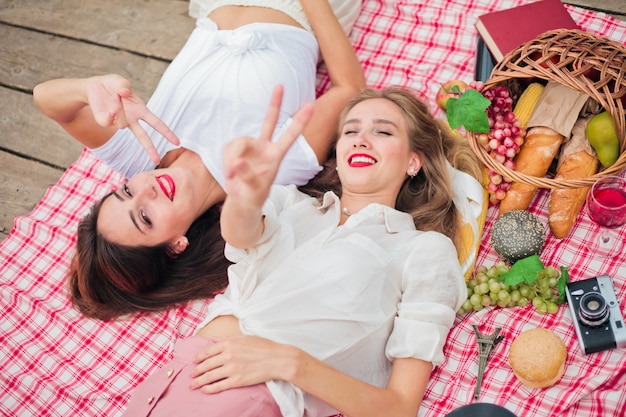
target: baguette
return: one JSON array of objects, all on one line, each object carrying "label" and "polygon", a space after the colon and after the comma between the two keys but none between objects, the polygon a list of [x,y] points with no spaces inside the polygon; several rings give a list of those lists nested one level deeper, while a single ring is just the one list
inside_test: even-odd
[{"label": "baguette", "polygon": [[[599,161],[589,144],[585,134],[585,127],[590,118],[581,118],[574,127],[571,139],[564,144],[559,161],[555,179],[571,179],[584,178],[594,175],[599,167]],[[567,236],[570,232],[585,202],[590,187],[568,189],[553,189],[550,193],[548,203],[548,221],[551,232],[556,238],[561,239]]]},{"label": "baguette", "polygon": [[[541,177],[545,176],[552,162],[556,156],[565,137],[549,127],[533,127],[527,131],[524,143],[515,159],[515,171],[531,176]],[[526,210],[529,206],[537,190],[537,187],[530,185],[517,182],[513,182],[510,188],[506,193],[505,197],[500,201],[499,212],[500,215],[513,210]]]},{"label": "baguette", "polygon": [[[569,233],[575,222],[583,206],[590,187],[581,187],[583,188],[561,189],[555,189],[551,190],[548,203],[548,221],[551,232],[555,237],[560,239],[566,237]],[[554,179],[569,179],[584,178],[592,175],[596,173],[598,166],[598,158],[584,151],[581,151],[570,155],[565,158]]]}]

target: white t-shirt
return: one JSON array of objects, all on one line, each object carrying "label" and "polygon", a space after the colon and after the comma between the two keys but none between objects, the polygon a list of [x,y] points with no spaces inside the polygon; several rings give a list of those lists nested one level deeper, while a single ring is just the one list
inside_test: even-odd
[{"label": "white t-shirt", "polygon": [[[439,365],[443,360],[443,347],[449,330],[453,325],[456,312],[466,297],[466,287],[453,242],[440,233],[416,231],[410,215],[380,204],[372,204],[349,217],[344,225],[338,226],[340,215],[339,198],[331,192],[327,193],[322,204],[291,186],[274,186],[264,208],[265,230],[256,247],[242,251],[226,245],[226,257],[236,263],[229,268],[229,285],[225,293],[217,296],[209,306],[209,314],[200,328],[217,316],[231,314],[239,318],[241,332],[298,347],[339,370],[376,386],[384,387],[389,380],[392,358],[414,357]],[[317,416],[332,415],[334,410],[284,381],[268,381],[268,386],[285,416]]]},{"label": "white t-shirt", "polygon": [[[280,11],[290,16],[304,28],[310,31],[311,27],[305,14],[298,0],[190,0],[189,7],[189,15],[197,19],[207,17],[210,12],[220,7],[229,5],[266,7]],[[345,33],[349,34],[361,10],[362,0],[329,0],[329,3]]]},{"label": "white t-shirt", "polygon": [[[224,188],[223,163],[222,155],[225,144],[238,137],[245,136],[258,137],[274,87],[279,84],[284,85],[284,95],[274,140],[292,123],[291,118],[304,103],[315,101],[315,84],[318,56],[318,43],[311,33],[295,26],[267,23],[252,23],[233,30],[220,30],[212,20],[206,18],[197,20],[197,26],[182,49],[166,70],[147,106],[177,134],[182,146],[199,154],[207,168],[220,185]],[[97,156],[123,175],[129,178],[139,172],[150,170],[156,167],[129,129],[121,129],[101,147],[92,150]],[[316,155],[304,137],[300,135],[283,160],[276,179],[279,184],[304,184],[321,170]],[[161,157],[175,147],[149,126],[144,126]]]}]

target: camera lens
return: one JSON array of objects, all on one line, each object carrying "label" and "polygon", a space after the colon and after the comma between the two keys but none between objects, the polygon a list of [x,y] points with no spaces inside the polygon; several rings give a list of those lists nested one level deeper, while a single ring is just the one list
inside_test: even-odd
[{"label": "camera lens", "polygon": [[607,304],[603,296],[598,292],[587,292],[580,299],[580,304],[579,315],[580,321],[590,327],[597,327],[602,325],[608,319],[609,311]]}]

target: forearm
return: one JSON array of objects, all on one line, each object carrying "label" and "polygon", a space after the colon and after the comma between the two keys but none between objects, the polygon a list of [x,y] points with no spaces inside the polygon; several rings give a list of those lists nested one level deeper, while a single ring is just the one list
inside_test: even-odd
[{"label": "forearm", "polygon": [[385,388],[379,388],[344,374],[292,345],[278,343],[255,336],[234,337],[218,338],[213,344],[203,351],[199,352],[196,358],[197,365],[193,372],[194,380],[192,387],[201,389],[208,394],[220,392],[224,390],[261,383],[272,380],[280,380],[289,382],[333,407],[347,417],[364,417],[384,415],[390,417],[416,417],[430,376],[432,363],[412,358],[395,359],[389,380]]},{"label": "forearm", "polygon": [[318,157],[319,162],[323,163],[326,159],[336,133],[339,117],[349,100],[359,93],[365,86],[364,74],[353,47],[336,18],[332,9],[326,0],[301,0],[301,4],[317,37],[320,48],[331,82],[331,87],[316,100],[314,113],[310,123],[303,131],[303,135]]},{"label": "forearm", "polygon": [[316,36],[333,87],[344,87],[357,92],[365,86],[365,79],[362,67],[350,42],[343,29],[337,20],[331,7],[326,0],[299,0]]},{"label": "forearm", "polygon": [[220,220],[221,234],[225,241],[233,247],[246,249],[253,246],[257,243],[263,232],[264,228],[263,217],[261,207],[257,207],[234,197],[228,196],[223,204]]},{"label": "forearm", "polygon": [[33,97],[36,105],[44,115],[61,124],[71,122],[79,113],[84,108],[88,106],[86,90],[86,79],[53,79],[36,85],[33,91]]},{"label": "forearm", "polygon": [[34,102],[43,114],[56,122],[73,137],[88,148],[95,148],[105,144],[118,129],[114,126],[103,126],[97,122],[88,98],[88,83],[95,81],[96,77],[77,79],[56,79],[44,82],[36,86],[33,91]]},{"label": "forearm", "polygon": [[280,378],[292,383],[308,393],[322,400],[336,409],[346,416],[353,417],[363,417],[384,415],[390,417],[398,416],[415,417],[419,408],[431,370],[431,363],[412,359],[401,359],[396,361],[393,366],[392,376],[386,388],[379,388],[371,385],[342,373],[298,349],[293,347],[284,347],[288,353],[285,356],[292,365],[283,367],[287,373]]}]

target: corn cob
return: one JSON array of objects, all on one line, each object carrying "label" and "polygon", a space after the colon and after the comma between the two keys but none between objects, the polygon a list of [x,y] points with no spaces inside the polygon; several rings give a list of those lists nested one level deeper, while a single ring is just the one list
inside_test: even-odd
[{"label": "corn cob", "polygon": [[525,129],[532,113],[537,104],[544,89],[543,85],[535,82],[530,84],[522,93],[514,108],[513,112],[521,124],[520,127]]}]

